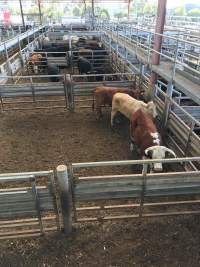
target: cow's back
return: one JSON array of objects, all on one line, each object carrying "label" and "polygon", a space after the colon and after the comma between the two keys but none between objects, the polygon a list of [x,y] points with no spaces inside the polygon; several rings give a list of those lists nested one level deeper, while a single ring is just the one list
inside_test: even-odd
[{"label": "cow's back", "polygon": [[99,100],[101,103],[102,104],[107,104],[112,105],[112,100],[114,95],[119,92],[127,94],[132,94],[132,91],[128,89],[119,88],[111,87],[97,87],[94,92],[95,96],[95,98]]},{"label": "cow's back", "polygon": [[127,94],[121,93],[116,93],[113,98],[112,105],[113,109],[115,109],[123,114],[128,118],[131,119],[132,114],[138,110],[140,108],[145,108],[146,106],[146,104],[142,101],[136,100],[136,99],[132,97]]}]

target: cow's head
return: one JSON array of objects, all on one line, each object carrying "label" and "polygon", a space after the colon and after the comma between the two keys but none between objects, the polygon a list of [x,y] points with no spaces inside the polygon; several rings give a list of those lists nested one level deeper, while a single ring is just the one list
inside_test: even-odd
[{"label": "cow's head", "polygon": [[147,103],[147,110],[148,114],[149,114],[154,118],[156,118],[158,115],[155,104],[154,105],[153,101],[151,101]]},{"label": "cow's head", "polygon": [[[170,149],[164,146],[154,146],[147,148],[145,151],[145,155],[153,159],[163,159],[165,158],[167,153],[168,153],[174,156],[175,158],[176,156],[176,154]],[[154,163],[153,166],[154,166],[154,170],[157,171],[162,171],[162,163]]]}]

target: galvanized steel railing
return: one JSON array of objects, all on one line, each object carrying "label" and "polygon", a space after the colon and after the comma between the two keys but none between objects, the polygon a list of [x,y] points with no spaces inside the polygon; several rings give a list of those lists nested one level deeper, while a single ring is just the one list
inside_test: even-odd
[{"label": "galvanized steel railing", "polygon": [[[105,24],[101,23],[96,25],[97,29],[104,31],[109,34],[109,36],[112,40],[114,36],[115,42],[125,48],[132,47],[131,49],[132,50],[128,49],[128,53],[136,53],[143,53],[145,63],[149,64],[151,67],[151,56],[153,52],[157,53],[161,56],[161,60],[169,60],[172,64],[172,81],[174,80],[178,64],[198,77],[200,76],[200,63],[199,59],[200,51],[200,46],[198,43],[192,42],[169,36],[163,34],[159,34],[136,27],[127,25],[123,27],[115,24]],[[156,35],[162,36],[163,40],[161,53],[155,51],[152,47],[153,39]],[[188,52],[189,49],[195,50],[196,55],[191,52]],[[123,29],[120,32],[120,27]],[[170,45],[167,44],[168,41]]]},{"label": "galvanized steel railing", "polygon": [[[153,217],[192,214],[200,214],[198,207],[194,205],[200,203],[200,199],[192,198],[200,193],[200,171],[191,171],[187,172],[181,171],[173,171],[166,173],[148,173],[148,166],[156,162],[162,162],[162,164],[175,164],[174,169],[177,164],[181,165],[188,162],[200,162],[200,157],[195,158],[183,158],[155,160],[135,160],[97,162],[79,163],[75,163],[65,168],[65,177],[68,186],[65,191],[68,195],[68,198],[73,200],[67,204],[67,215],[68,220],[73,217],[74,222],[91,222],[96,221],[100,222],[108,220]],[[124,170],[119,174],[115,173],[114,168],[122,166],[136,166],[137,164],[140,168],[141,172],[135,174],[132,170],[130,174],[125,174]],[[112,167],[114,174],[102,175],[97,174],[105,167],[108,172]],[[189,204],[190,208],[185,210],[180,210],[180,206],[187,207]],[[172,208],[179,206],[178,210]],[[183,196],[187,196],[186,200]],[[160,206],[161,210],[157,210]],[[165,206],[165,211],[162,210]]]},{"label": "galvanized steel railing", "polygon": [[0,174],[0,239],[12,238],[29,237],[39,236],[51,231],[55,231],[62,228],[62,224],[58,210],[59,202],[56,193],[54,177],[54,171],[43,171],[41,172],[34,172],[16,173]]},{"label": "galvanized steel railing", "polygon": [[34,35],[35,38],[35,34],[39,31],[45,29],[46,26],[40,26],[35,28],[34,28],[27,31],[15,37],[0,44],[0,52],[4,52],[2,51],[9,49],[13,46],[18,44],[18,42],[24,40],[24,39],[28,39],[31,35]]}]

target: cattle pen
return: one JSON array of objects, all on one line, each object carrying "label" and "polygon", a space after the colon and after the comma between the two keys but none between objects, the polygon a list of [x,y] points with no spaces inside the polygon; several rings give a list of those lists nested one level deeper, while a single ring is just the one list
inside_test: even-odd
[{"label": "cattle pen", "polygon": [[[196,33],[184,30],[177,33],[167,25],[164,33],[153,34],[152,27],[145,28],[139,24],[107,22],[101,19],[87,20],[83,28],[47,26],[36,27],[1,45],[0,50],[2,61],[0,67],[0,112],[1,116],[0,139],[0,237],[2,250],[8,247],[27,256],[24,266],[41,265],[39,249],[44,251],[43,266],[79,266],[79,260],[83,258],[83,266],[92,266],[91,262],[98,266],[133,266],[135,261],[137,266],[161,266],[165,248],[167,254],[164,266],[173,266],[171,258],[177,257],[180,263],[195,266],[198,259],[188,260],[190,253],[181,254],[181,245],[185,243],[191,251],[189,242],[193,242],[194,251],[198,251],[200,176],[200,109],[199,80],[200,70],[198,37]],[[96,117],[96,106],[94,90],[101,87],[119,88],[132,91],[138,90],[147,97],[151,91],[151,99],[156,106],[157,112],[156,124],[162,136],[165,146],[173,150],[177,157],[156,160],[150,159],[142,159],[137,150],[130,151],[130,127],[128,119],[119,117],[114,127],[110,125],[110,106],[102,106],[103,116],[99,121]],[[78,73],[78,61],[81,55],[91,63],[91,71],[85,74]],[[37,62],[37,74],[30,66],[31,56],[41,54],[43,59]],[[47,69],[48,64],[56,65],[59,69],[59,74],[49,75]],[[158,162],[163,164],[163,172],[152,172],[152,164]],[[154,40],[159,36],[163,38],[160,52],[155,50]],[[174,245],[180,256],[175,255],[168,249],[175,241],[180,247]],[[9,266],[10,262],[2,251],[1,257],[3,266]],[[160,57],[160,65],[152,64],[152,58],[157,53]],[[127,259],[118,259],[120,254],[123,246]],[[99,47],[91,48],[84,45],[91,42],[97,43]],[[49,250],[60,250],[60,260],[57,251],[48,258]],[[156,73],[157,78],[152,88],[152,72]],[[93,259],[96,249],[99,253],[99,258]],[[47,49],[42,45],[48,39]],[[102,256],[107,264],[101,265]],[[36,259],[28,258],[32,254]],[[60,51],[64,45],[65,51]],[[155,254],[161,249],[161,254]],[[53,83],[52,78],[58,79]]]}]

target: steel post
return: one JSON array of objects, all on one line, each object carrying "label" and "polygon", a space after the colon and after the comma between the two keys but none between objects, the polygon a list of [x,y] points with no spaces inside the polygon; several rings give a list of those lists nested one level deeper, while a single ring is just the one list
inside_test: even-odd
[{"label": "steel post", "polygon": [[42,25],[42,19],[41,6],[41,0],[38,0],[38,5],[39,13],[40,21],[40,25]]},{"label": "steel post", "polygon": [[57,174],[58,184],[60,195],[61,205],[63,217],[64,231],[67,234],[65,235],[69,235],[72,231],[72,195],[71,191],[69,178],[68,175],[67,166],[63,165],[59,165],[57,168]]},{"label": "steel post", "polygon": [[[160,63],[160,55],[157,53],[159,52],[160,54],[161,50],[162,40],[162,36],[159,34],[163,34],[165,20],[166,10],[166,6],[167,0],[159,0],[158,3],[157,12],[157,16],[155,29],[153,50],[152,57],[152,64],[155,65],[159,65]],[[151,74],[149,90],[148,95],[149,98],[151,98],[152,93],[154,85],[156,84],[157,78],[157,74],[153,72]]]},{"label": "steel post", "polygon": [[22,0],[19,0],[20,8],[22,20],[22,23],[25,30],[25,23],[23,9],[22,4]]}]

